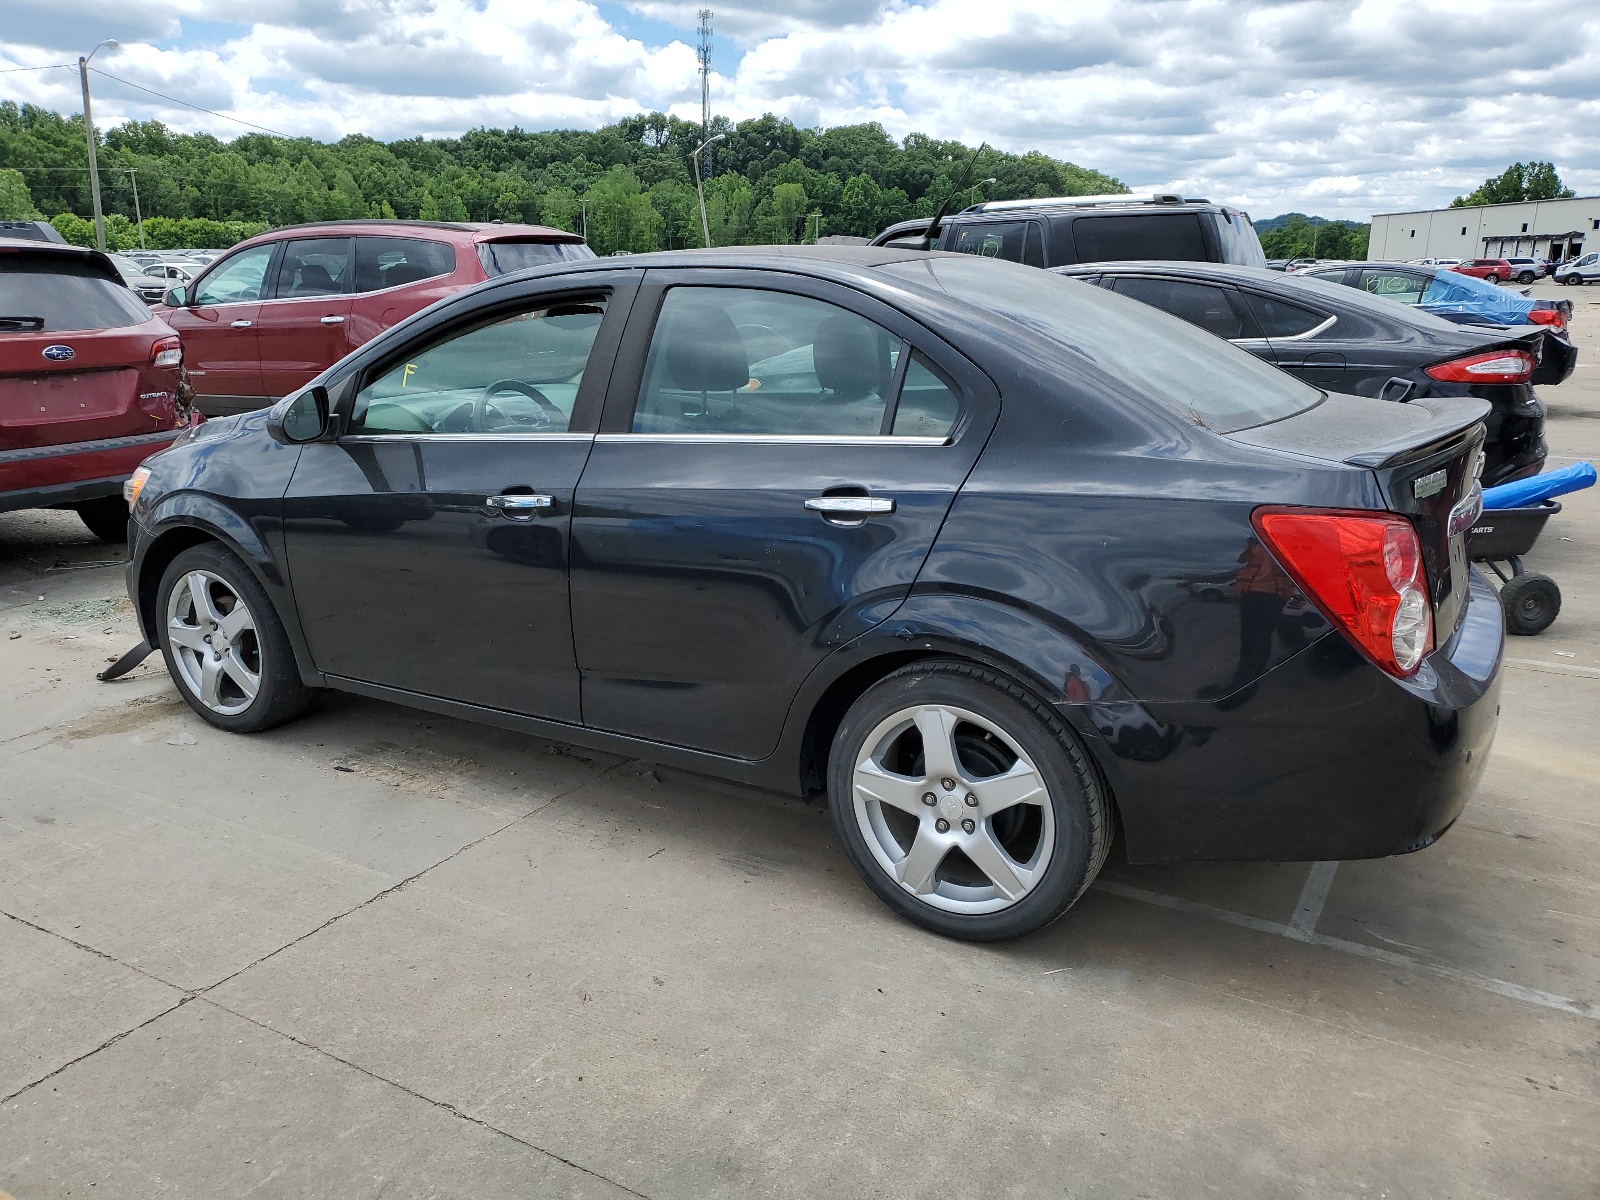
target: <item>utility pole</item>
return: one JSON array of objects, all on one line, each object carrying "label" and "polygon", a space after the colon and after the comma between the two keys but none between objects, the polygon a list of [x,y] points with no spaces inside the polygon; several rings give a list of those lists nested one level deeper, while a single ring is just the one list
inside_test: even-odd
[{"label": "utility pole", "polygon": [[106,251],[105,231],[97,164],[96,143],[93,123],[88,75],[88,62],[102,47],[114,49],[118,48],[117,41],[102,41],[86,56],[80,56],[78,62],[83,104],[83,119],[85,130],[97,248],[102,252]]},{"label": "utility pole", "polygon": [[819,240],[821,211],[813,211],[810,215],[813,227],[812,232],[812,244],[816,244]]},{"label": "utility pole", "polygon": [[136,217],[136,222],[138,230],[141,250],[145,249],[145,238],[142,223],[142,217],[137,190],[136,175],[136,169],[128,168],[127,172],[130,176],[130,183],[132,188]]},{"label": "utility pole", "polygon": [[581,236],[587,244],[587,198],[580,198],[581,218]]},{"label": "utility pole", "polygon": [[711,246],[700,164],[700,154],[710,145],[725,138],[727,134],[720,133],[706,139],[692,152],[691,157],[694,169],[704,243],[706,249]]}]

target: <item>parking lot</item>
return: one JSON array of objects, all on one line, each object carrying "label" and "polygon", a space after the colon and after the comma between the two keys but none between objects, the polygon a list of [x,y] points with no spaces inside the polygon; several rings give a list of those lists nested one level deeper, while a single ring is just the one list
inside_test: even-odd
[{"label": "parking lot", "polygon": [[[115,684],[93,674],[138,640],[115,548],[94,541],[71,512],[0,513],[0,970],[0,1192],[15,1196],[639,1196],[1594,1197],[1600,1178],[1600,491],[1572,495],[1528,562],[1560,583],[1565,605],[1553,629],[1508,643],[1499,735],[1481,788],[1450,835],[1424,853],[1369,862],[1130,867],[1114,852],[1097,885],[1058,923],[1023,941],[985,947],[937,939],[899,920],[858,882],[817,805],[353,697],[329,696],[309,718],[251,739],[218,733],[182,704],[157,655]],[[1552,467],[1600,456],[1600,291],[1539,284],[1534,293],[1573,299],[1580,364],[1568,383],[1545,391]]]}]

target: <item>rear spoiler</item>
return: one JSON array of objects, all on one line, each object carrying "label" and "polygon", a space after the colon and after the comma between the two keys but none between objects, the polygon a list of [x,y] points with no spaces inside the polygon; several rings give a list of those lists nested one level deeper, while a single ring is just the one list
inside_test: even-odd
[{"label": "rear spoiler", "polygon": [[1466,398],[1425,398],[1409,402],[1410,409],[1425,411],[1430,418],[1426,423],[1409,431],[1405,434],[1349,456],[1344,460],[1351,465],[1376,469],[1393,466],[1427,456],[1481,422],[1491,413],[1492,407],[1488,401]]}]

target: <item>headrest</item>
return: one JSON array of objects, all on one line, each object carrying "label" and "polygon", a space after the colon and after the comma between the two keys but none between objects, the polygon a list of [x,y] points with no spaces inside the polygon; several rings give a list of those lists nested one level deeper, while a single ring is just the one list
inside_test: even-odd
[{"label": "headrest", "polygon": [[723,308],[714,304],[694,304],[672,310],[657,333],[663,385],[670,388],[694,392],[733,392],[749,383],[749,363],[742,339],[732,320]]},{"label": "headrest", "polygon": [[814,368],[820,385],[844,400],[860,399],[880,387],[887,375],[887,347],[871,325],[860,317],[841,315],[827,319],[819,326],[813,348]]}]

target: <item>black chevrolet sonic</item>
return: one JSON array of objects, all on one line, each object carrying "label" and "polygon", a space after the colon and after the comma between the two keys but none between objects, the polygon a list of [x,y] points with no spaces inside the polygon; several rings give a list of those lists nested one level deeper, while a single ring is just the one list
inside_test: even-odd
[{"label": "black chevrolet sonic", "polygon": [[826,792],[846,854],[881,899],[926,929],[979,941],[1022,935],[1057,918],[1090,885],[1120,824],[1130,861],[1359,858],[1425,848],[1455,822],[1483,769],[1496,723],[1503,622],[1495,593],[1467,563],[1462,539],[1478,509],[1484,402],[1468,398],[1399,404],[1323,392],[1176,318],[1097,288],[1009,262],[893,249],[784,247],[680,252],[563,264],[499,278],[447,299],[380,335],[271,410],[209,422],[148,462],[135,479],[129,586],[143,629],[195,712],[222,730],[256,732],[297,716],[327,687],[800,794]]}]

